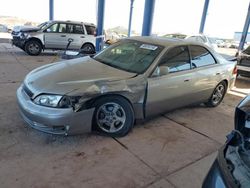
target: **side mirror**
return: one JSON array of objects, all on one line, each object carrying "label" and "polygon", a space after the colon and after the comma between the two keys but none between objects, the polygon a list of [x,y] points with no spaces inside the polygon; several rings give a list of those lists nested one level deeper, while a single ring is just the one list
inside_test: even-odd
[{"label": "side mirror", "polygon": [[167,66],[161,66],[159,67],[160,69],[160,76],[168,74],[170,71],[169,67]]},{"label": "side mirror", "polygon": [[170,71],[168,66],[157,66],[157,67],[154,72],[153,71],[152,77],[156,77],[166,75],[170,72],[168,71]]},{"label": "side mirror", "polygon": [[50,33],[51,31],[51,29],[49,28],[45,29],[44,32],[46,32]]}]

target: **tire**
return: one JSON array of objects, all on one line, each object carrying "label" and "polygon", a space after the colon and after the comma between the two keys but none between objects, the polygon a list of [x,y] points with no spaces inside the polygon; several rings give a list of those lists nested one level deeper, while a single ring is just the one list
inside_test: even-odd
[{"label": "tire", "polygon": [[215,88],[209,100],[205,104],[206,106],[211,107],[215,107],[219,105],[222,101],[226,93],[227,89],[227,85],[225,81],[223,81],[219,83]]},{"label": "tire", "polygon": [[40,43],[41,42],[39,42],[35,40],[31,40],[27,42],[26,41],[25,48],[26,53],[30,54],[28,55],[36,56],[40,54],[42,49],[42,47]]},{"label": "tire", "polygon": [[94,54],[95,53],[95,49],[93,45],[88,43],[86,44],[84,44],[81,49],[81,52],[87,54]]},{"label": "tire", "polygon": [[132,107],[129,102],[125,99],[121,97],[115,96],[109,96],[98,99],[93,105],[95,108],[93,119],[92,121],[93,129],[108,136],[115,137],[121,137],[127,135],[128,133],[132,128],[134,124],[134,113]]}]

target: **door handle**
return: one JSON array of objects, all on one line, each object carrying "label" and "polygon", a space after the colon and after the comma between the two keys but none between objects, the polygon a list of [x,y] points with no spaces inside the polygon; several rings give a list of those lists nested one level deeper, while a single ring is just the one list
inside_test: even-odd
[{"label": "door handle", "polygon": [[217,71],[216,75],[220,75],[222,73],[218,72]]},{"label": "door handle", "polygon": [[66,35],[59,35],[62,37],[66,37]]},{"label": "door handle", "polygon": [[80,38],[85,38],[85,36],[80,36]]},{"label": "door handle", "polygon": [[184,82],[186,82],[190,81],[190,79],[185,79]]}]

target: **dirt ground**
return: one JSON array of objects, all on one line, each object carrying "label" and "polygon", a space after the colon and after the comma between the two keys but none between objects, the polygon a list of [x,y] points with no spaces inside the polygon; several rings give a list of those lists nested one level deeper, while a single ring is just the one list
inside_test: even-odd
[{"label": "dirt ground", "polygon": [[28,127],[21,118],[18,111],[15,94],[16,90],[19,86],[27,73],[38,66],[57,61],[60,59],[56,52],[48,52],[36,57],[28,56],[22,51],[6,43],[0,43],[0,184],[1,188],[29,187],[42,188],[63,187],[68,188],[75,187],[108,188],[113,187],[132,188],[136,187],[151,188],[196,188],[200,187],[203,179],[216,156],[217,150],[225,141],[225,137],[233,127],[234,108],[250,89],[250,79],[239,77],[234,90],[227,95],[221,105],[216,108],[208,108],[201,105],[176,110],[153,119],[145,123],[136,125],[133,130],[128,136],[117,139],[90,134],[69,137],[49,135],[39,132]]}]

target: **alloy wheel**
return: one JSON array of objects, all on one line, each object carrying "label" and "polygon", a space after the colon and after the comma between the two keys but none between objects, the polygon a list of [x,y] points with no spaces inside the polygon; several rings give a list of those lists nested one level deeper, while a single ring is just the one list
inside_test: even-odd
[{"label": "alloy wheel", "polygon": [[215,104],[219,103],[223,98],[223,97],[225,93],[225,88],[223,84],[219,84],[214,91],[213,95],[212,96],[212,102]]},{"label": "alloy wheel", "polygon": [[99,107],[96,114],[96,121],[98,126],[104,131],[108,133],[113,133],[117,132],[123,128],[126,120],[126,115],[124,110],[122,106],[118,104],[113,102],[108,102],[110,103],[106,103]]}]

